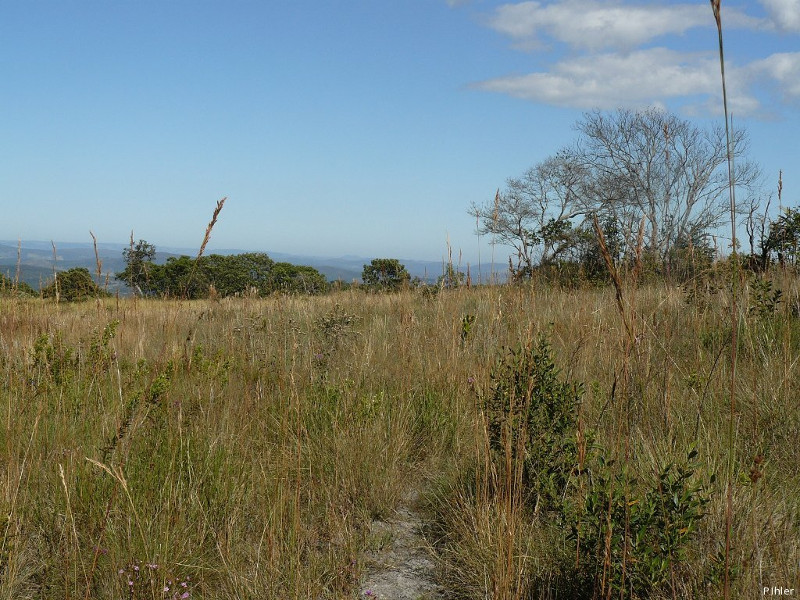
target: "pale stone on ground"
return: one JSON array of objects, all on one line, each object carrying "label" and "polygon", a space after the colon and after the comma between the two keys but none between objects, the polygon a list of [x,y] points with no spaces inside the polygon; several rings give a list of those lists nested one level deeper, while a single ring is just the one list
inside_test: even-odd
[{"label": "pale stone on ground", "polygon": [[435,581],[435,567],[421,532],[422,520],[419,514],[412,509],[404,506],[399,509],[394,516],[385,521],[374,521],[371,526],[368,541],[368,551],[365,555],[365,574],[361,587],[361,598],[374,598],[380,600],[434,600],[444,598],[444,591]]}]

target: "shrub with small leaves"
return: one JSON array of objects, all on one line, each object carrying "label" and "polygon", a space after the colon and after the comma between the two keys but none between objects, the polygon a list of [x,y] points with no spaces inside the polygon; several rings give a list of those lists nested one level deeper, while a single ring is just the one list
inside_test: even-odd
[{"label": "shrub with small leaves", "polygon": [[73,268],[66,271],[56,273],[55,279],[52,283],[41,290],[42,296],[46,298],[57,298],[62,301],[73,302],[78,302],[94,298],[108,297],[111,295],[97,285],[89,272],[86,268],[81,267],[79,268]]},{"label": "shrub with small leaves", "polygon": [[524,347],[509,351],[499,359],[491,374],[491,393],[481,401],[486,420],[490,445],[499,465],[504,464],[509,450],[513,461],[524,460],[522,471],[523,495],[532,506],[548,510],[558,508],[571,476],[578,464],[577,429],[577,411],[582,393],[580,384],[561,380],[548,340],[543,335],[535,346],[530,343]]},{"label": "shrub with small leaves", "polygon": [[62,332],[57,332],[51,336],[46,333],[41,334],[35,341],[31,353],[35,382],[37,386],[45,382],[59,386],[71,380],[78,370],[78,360],[74,348],[64,342]]},{"label": "shrub with small leaves", "polygon": [[764,279],[754,275],[749,281],[748,286],[750,294],[749,301],[748,313],[756,316],[762,318],[766,317],[775,313],[782,298],[783,292],[779,289],[774,289],[772,280],[768,279]]},{"label": "shrub with small leaves", "polygon": [[[573,521],[570,538],[576,545],[580,571],[601,598],[609,594],[617,598],[649,598],[656,592],[669,591],[680,596],[687,590],[680,588],[689,566],[697,560],[691,555],[692,543],[711,497],[710,488],[697,480],[697,450],[690,450],[686,461],[680,464],[671,463],[662,468],[650,484],[642,484],[623,468],[599,456],[589,478],[589,488],[581,511]],[[715,483],[712,475],[709,485]]]}]

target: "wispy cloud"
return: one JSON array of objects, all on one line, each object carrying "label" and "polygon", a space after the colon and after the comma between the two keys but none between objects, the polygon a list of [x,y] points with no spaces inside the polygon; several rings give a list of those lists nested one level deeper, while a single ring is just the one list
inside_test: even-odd
[{"label": "wispy cloud", "polygon": [[800,0],[760,0],[760,3],[763,5],[776,29],[789,32],[800,32]]},{"label": "wispy cloud", "polygon": [[[575,48],[597,50],[608,48],[631,49],[663,36],[673,34],[682,34],[691,29],[699,27],[711,28],[714,22],[709,18],[710,10],[706,3],[654,5],[633,5],[620,2],[604,2],[597,0],[568,0],[561,2],[546,3],[531,1],[504,5],[498,8],[489,21],[490,26],[498,32],[511,37],[522,47],[536,46],[546,39],[565,43]],[[756,27],[763,24],[761,20],[749,17],[735,10],[726,11],[726,24],[732,26],[747,26]],[[786,0],[770,0],[777,3]]]},{"label": "wispy cloud", "polygon": [[[686,112],[715,112],[720,88],[718,56],[712,47],[706,54],[676,50],[676,39],[693,29],[708,29],[716,40],[715,24],[708,3],[630,3],[623,0],[564,0],[550,2],[528,1],[502,5],[493,12],[487,22],[492,29],[511,39],[515,48],[528,50],[538,47],[537,62],[551,63],[533,73],[500,76],[475,84],[478,89],[506,94],[531,101],[583,109],[651,106],[669,103],[681,105]],[[729,69],[729,100],[734,111],[741,116],[763,113],[762,98],[771,87],[784,102],[800,101],[800,53],[772,54],[737,66],[732,60]],[[745,28],[761,34],[778,29],[789,32],[800,30],[800,0],[761,0],[768,18],[749,15],[727,6],[722,20],[728,29]],[[650,47],[653,42],[661,43],[661,47]]]},{"label": "wispy cloud", "polygon": [[540,72],[517,76],[501,77],[477,84],[480,89],[504,93],[524,99],[579,108],[595,107],[609,109],[625,106],[638,106],[655,104],[664,99],[716,92],[719,87],[719,67],[713,55],[682,54],[665,48],[655,48],[622,54],[606,53],[569,59],[556,63],[549,72]]},{"label": "wispy cloud", "polygon": [[800,100],[800,52],[793,53],[777,53],[760,60],[754,61],[741,70],[742,77],[746,82],[755,83],[766,81],[771,82],[778,87],[785,101],[792,102]]}]

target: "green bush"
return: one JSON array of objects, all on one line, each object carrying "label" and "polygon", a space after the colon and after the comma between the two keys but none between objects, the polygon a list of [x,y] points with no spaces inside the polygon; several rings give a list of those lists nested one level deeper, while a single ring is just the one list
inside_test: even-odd
[{"label": "green bush", "polygon": [[659,471],[653,483],[641,484],[623,468],[617,468],[613,461],[599,457],[590,473],[588,490],[581,511],[574,519],[569,537],[576,546],[576,554],[579,558],[579,573],[601,598],[610,593],[616,598],[648,598],[657,592],[670,592],[683,596],[686,591],[685,574],[688,566],[697,562],[691,554],[693,541],[710,499],[710,490],[697,480],[696,450],[692,450],[683,464],[669,463]]},{"label": "green bush", "polygon": [[510,453],[513,463],[522,459],[522,477],[523,495],[529,506],[551,510],[559,507],[566,488],[578,462],[577,433],[577,411],[582,392],[581,386],[559,378],[548,340],[543,335],[536,345],[531,344],[516,350],[509,350],[497,363],[491,373],[492,388],[489,396],[482,401],[488,430],[490,447],[500,465],[506,464],[506,456]]},{"label": "green bush", "polygon": [[103,297],[107,297],[111,295],[97,285],[89,272],[87,268],[73,268],[66,271],[57,273],[54,282],[42,289],[42,296],[46,298],[52,298],[57,297],[60,301],[73,302],[78,302],[93,298]]},{"label": "green bush", "polygon": [[373,259],[369,265],[363,265],[362,280],[365,285],[372,289],[384,291],[395,291],[400,289],[409,284],[411,278],[405,266],[396,259],[382,258],[384,259]]},{"label": "green bush", "polygon": [[38,296],[38,293],[28,284],[23,281],[16,281],[0,273],[0,296],[8,295],[27,296]]}]

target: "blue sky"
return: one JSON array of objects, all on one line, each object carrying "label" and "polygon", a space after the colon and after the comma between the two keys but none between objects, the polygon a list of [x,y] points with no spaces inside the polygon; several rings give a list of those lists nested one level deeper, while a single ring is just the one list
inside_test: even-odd
[{"label": "blue sky", "polygon": [[[513,2],[438,0],[244,1],[0,0],[0,192],[3,210],[0,239],[90,241],[89,229],[103,242],[126,242],[131,232],[161,247],[198,247],[217,199],[228,197],[209,246],[329,256],[353,255],[439,260],[449,239],[454,255],[475,263],[477,251],[474,221],[466,214],[470,203],[493,199],[496,188],[575,139],[574,124],[586,110],[661,105],[704,126],[719,119],[720,87],[716,31],[709,3],[586,0]],[[748,128],[752,141],[751,157],[762,165],[770,188],[784,169],[784,205],[796,205],[800,90],[800,0],[766,0],[732,3],[722,0],[730,99],[736,125]]]}]

